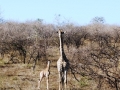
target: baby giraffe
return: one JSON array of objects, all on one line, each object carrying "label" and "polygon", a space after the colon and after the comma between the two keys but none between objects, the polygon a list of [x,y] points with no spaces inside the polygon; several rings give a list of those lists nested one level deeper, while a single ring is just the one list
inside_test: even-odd
[{"label": "baby giraffe", "polygon": [[48,60],[47,67],[40,72],[40,78],[38,82],[38,89],[40,89],[41,82],[44,76],[45,78],[46,76],[47,82],[47,90],[49,90],[48,83],[49,83],[49,79],[50,71],[49,72],[50,66],[50,60]]}]

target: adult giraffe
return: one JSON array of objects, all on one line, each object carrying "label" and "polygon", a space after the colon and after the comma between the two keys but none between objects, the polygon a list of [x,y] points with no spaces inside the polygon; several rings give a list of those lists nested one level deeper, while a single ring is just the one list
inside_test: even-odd
[{"label": "adult giraffe", "polygon": [[69,62],[67,58],[66,57],[65,52],[64,54],[63,43],[63,38],[64,32],[61,30],[58,31],[59,36],[60,46],[60,56],[57,62],[57,67],[59,75],[59,90],[61,89],[61,85],[63,90],[65,88],[66,90],[67,78],[67,72],[69,68]]}]

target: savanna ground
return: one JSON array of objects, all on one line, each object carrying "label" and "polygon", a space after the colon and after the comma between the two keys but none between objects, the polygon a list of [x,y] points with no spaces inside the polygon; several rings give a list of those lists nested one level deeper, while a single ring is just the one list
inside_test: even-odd
[{"label": "savanna ground", "polygon": [[[31,64],[21,64],[23,63],[16,64],[12,64],[8,63],[9,59],[6,54],[6,56],[0,61],[0,90],[37,90],[38,85],[39,73],[42,69],[46,67],[46,62],[40,62],[42,61],[36,62],[39,64],[37,64],[35,69],[33,72],[33,65]],[[58,58],[59,58],[59,48],[55,47],[53,48],[52,48],[48,50],[47,51],[47,52],[51,52],[48,56],[51,61],[50,67],[50,71],[49,86],[50,90],[58,90],[58,75],[56,63]],[[92,86],[92,88],[89,87],[89,90],[94,90],[94,87],[96,87],[95,81],[94,83],[93,80],[88,80],[87,77],[83,77],[77,76],[82,80],[81,82],[77,82],[72,74],[71,73],[69,69],[68,76],[68,82],[67,86],[68,90],[86,90],[86,89],[88,90],[87,86]],[[45,77],[42,81],[42,90],[45,90],[46,88],[46,81]]]}]

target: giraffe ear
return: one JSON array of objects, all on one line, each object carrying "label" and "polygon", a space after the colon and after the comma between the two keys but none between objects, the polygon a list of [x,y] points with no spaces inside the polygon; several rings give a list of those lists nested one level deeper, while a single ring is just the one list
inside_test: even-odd
[{"label": "giraffe ear", "polygon": [[67,33],[67,31],[62,31],[62,35],[63,34]]}]

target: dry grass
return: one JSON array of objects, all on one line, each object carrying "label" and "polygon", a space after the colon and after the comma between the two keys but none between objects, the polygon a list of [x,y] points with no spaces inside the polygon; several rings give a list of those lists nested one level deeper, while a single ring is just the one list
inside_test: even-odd
[{"label": "dry grass", "polygon": [[[4,60],[0,60],[0,90],[37,90],[38,81],[39,77],[39,73],[46,65],[46,63],[43,63],[41,62],[36,66],[35,71],[33,71],[32,64],[4,64],[7,62],[7,58],[2,59]],[[47,57],[49,57],[47,58],[53,62],[49,65],[51,66],[50,69],[50,80],[49,78],[50,85],[49,83],[50,90],[58,90],[58,75],[56,63],[59,56],[59,51],[58,53],[59,48],[55,47],[54,46],[54,50],[53,48],[47,50],[47,53],[49,53]],[[68,74],[68,81],[67,88],[70,88],[67,90],[75,90],[76,87],[79,90],[95,90],[96,86],[95,87],[95,82],[91,81],[86,78],[80,77],[78,74],[77,77],[82,80],[81,82],[77,82],[74,78],[72,74],[69,71]],[[46,81],[45,77],[42,81],[42,90],[45,90],[46,88]],[[65,53],[68,55],[70,54]],[[94,84],[94,88],[93,86]]]},{"label": "dry grass", "polygon": [[[37,88],[37,82],[39,78],[39,71],[41,70],[40,66],[37,66],[35,70],[35,72],[33,72],[32,68],[29,68],[29,70],[26,64],[26,66],[22,65],[21,67],[21,64],[12,64],[8,65],[4,67],[0,68],[1,72],[0,73],[0,90],[2,89],[3,90],[36,90]],[[50,84],[49,85],[52,90],[54,90],[52,89],[58,90],[58,77],[57,68],[54,66],[52,66],[50,70],[51,71],[50,75],[50,79],[49,80]],[[75,80],[69,72],[70,75],[68,77],[68,88],[73,88],[73,87],[77,88],[81,88],[79,86],[79,83],[75,81]],[[43,90],[47,89],[46,88],[46,81],[45,77],[42,81],[42,85],[41,85]]]}]

